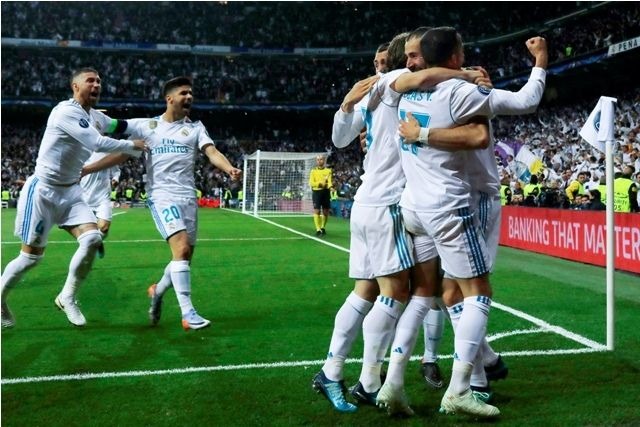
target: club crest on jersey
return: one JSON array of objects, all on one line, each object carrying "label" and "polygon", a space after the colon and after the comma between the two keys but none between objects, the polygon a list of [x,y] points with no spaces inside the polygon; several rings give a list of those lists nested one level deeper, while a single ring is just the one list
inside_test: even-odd
[{"label": "club crest on jersey", "polygon": [[184,128],[181,130],[181,134],[185,136],[185,137],[189,135],[189,130],[185,128]]},{"label": "club crest on jersey", "polygon": [[79,123],[80,127],[84,128],[88,128],[89,126],[89,124],[87,120],[83,118],[79,120]]},{"label": "club crest on jersey", "polygon": [[477,86],[477,90],[482,94],[486,96],[487,95],[489,95],[492,89],[491,87],[481,86]]},{"label": "club crest on jersey", "polygon": [[153,120],[152,119],[149,123],[149,128],[151,129],[155,129],[157,126],[157,121]]}]

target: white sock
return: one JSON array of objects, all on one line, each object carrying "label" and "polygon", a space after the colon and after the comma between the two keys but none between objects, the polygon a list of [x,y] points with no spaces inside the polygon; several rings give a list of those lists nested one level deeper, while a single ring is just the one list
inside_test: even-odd
[{"label": "white sock", "polygon": [[483,350],[481,345],[475,359],[473,363],[473,367],[470,379],[470,385],[478,387],[488,387],[488,381],[485,373],[483,361]]},{"label": "white sock", "polygon": [[171,261],[171,278],[181,311],[183,317],[190,312],[194,308],[191,301],[191,294],[190,271],[189,261],[184,260],[180,261]]},{"label": "white sock", "polygon": [[99,230],[91,230],[81,234],[77,239],[79,245],[70,262],[68,274],[64,285],[59,297],[63,299],[69,299],[74,300],[78,289],[80,285],[87,276],[91,269],[98,248],[102,241]]},{"label": "white sock", "polygon": [[19,255],[14,259],[8,263],[3,272],[1,278],[1,287],[2,289],[1,294],[2,302],[6,302],[7,295],[12,288],[15,287],[22,277],[25,272],[32,268],[42,259],[43,255],[36,255],[30,254],[20,251]]},{"label": "white sock", "polygon": [[445,313],[439,309],[430,309],[425,318],[423,323],[424,333],[425,350],[422,362],[428,362],[435,363],[438,358],[438,351],[443,333]]},{"label": "white sock", "polygon": [[453,362],[451,379],[447,391],[455,395],[460,395],[469,389],[469,385],[471,372],[473,367],[471,363],[464,362],[459,360],[454,360]]},{"label": "white sock", "polygon": [[461,316],[464,308],[464,302],[460,302],[450,307],[447,307],[447,311],[449,315],[449,318],[452,324],[452,327],[455,333]]},{"label": "white sock", "polygon": [[171,261],[166,266],[162,278],[156,283],[156,295],[162,296],[166,291],[166,290],[172,286],[171,275]]},{"label": "white sock", "polygon": [[407,364],[413,351],[419,330],[431,306],[432,297],[424,297],[412,296],[400,318],[397,325],[394,339],[391,348],[390,359],[386,382],[399,386],[404,386],[404,376]]},{"label": "white sock", "polygon": [[343,379],[343,369],[346,358],[350,351],[352,346],[362,327],[363,320],[374,304],[360,297],[353,292],[346,298],[344,303],[338,311],[335,318],[334,327],[326,362],[322,368],[327,378],[333,381],[339,381]]},{"label": "white sock", "polygon": [[468,363],[473,363],[479,348],[480,343],[484,339],[486,332],[486,327],[491,300],[487,297],[483,296],[472,296],[464,299],[464,308],[456,329],[455,350],[458,359]]},{"label": "white sock", "polygon": [[499,356],[492,348],[485,337],[481,343],[481,347],[483,358],[482,362],[483,366],[491,366],[495,365],[497,361]]},{"label": "white sock", "polygon": [[362,370],[360,376],[360,380],[366,392],[374,392],[378,391],[381,385],[380,376],[381,367],[388,348],[393,338],[395,330],[396,324],[404,308],[404,304],[391,298],[380,295],[370,311],[365,318],[363,322],[363,327],[364,349]]}]

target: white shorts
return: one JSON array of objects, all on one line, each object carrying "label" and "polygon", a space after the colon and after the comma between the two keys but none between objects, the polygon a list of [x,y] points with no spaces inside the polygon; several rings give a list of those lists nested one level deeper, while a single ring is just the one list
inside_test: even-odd
[{"label": "white shorts", "polygon": [[417,212],[406,209],[402,210],[407,230],[414,235],[426,235],[432,238],[441,260],[442,269],[454,278],[471,278],[480,276],[488,272],[490,267],[486,244],[473,215],[467,207],[452,211],[442,212]]},{"label": "white shorts", "polygon": [[425,234],[421,235],[412,235],[413,239],[414,249],[415,263],[422,263],[430,260],[437,257],[438,253],[433,238]]},{"label": "white shorts", "polygon": [[197,234],[197,199],[178,197],[171,199],[160,197],[148,198],[148,205],[157,228],[163,238],[166,240],[179,231],[186,230],[190,246],[195,246]]},{"label": "white shorts", "polygon": [[481,192],[477,192],[472,195],[471,203],[473,211],[477,213],[480,230],[482,231],[487,248],[487,253],[490,260],[491,269],[493,269],[497,255],[499,242],[501,215],[501,204],[499,196],[495,198],[490,197],[487,193]]},{"label": "white shorts", "polygon": [[99,205],[95,206],[90,206],[90,207],[98,219],[100,219],[111,222],[112,220],[112,204],[111,200],[102,200]]},{"label": "white shorts", "polygon": [[363,206],[355,202],[352,209],[350,221],[351,235],[349,269],[349,276],[354,279],[372,279],[396,273],[410,268],[414,265],[413,254],[413,246],[410,236],[405,230],[399,205],[394,205],[383,207],[377,207]]},{"label": "white shorts", "polygon": [[48,240],[48,235],[54,224],[61,227],[92,223],[96,224],[96,217],[83,199],[83,193],[79,184],[74,184],[68,187],[47,185],[33,175],[26,180],[20,195],[17,207],[17,213],[14,233],[24,244],[36,247],[46,247]]}]

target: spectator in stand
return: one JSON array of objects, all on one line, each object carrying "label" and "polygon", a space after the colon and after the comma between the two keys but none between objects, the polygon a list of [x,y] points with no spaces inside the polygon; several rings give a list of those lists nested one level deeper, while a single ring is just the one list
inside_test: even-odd
[{"label": "spectator in stand", "polygon": [[601,200],[601,195],[599,190],[598,189],[594,189],[590,191],[590,195],[591,199],[589,204],[587,208],[585,209],[589,210],[593,210],[598,211],[606,210],[606,206]]},{"label": "spectator in stand", "polygon": [[576,179],[572,181],[566,189],[566,194],[569,200],[572,204],[576,204],[576,197],[579,195],[585,195],[584,184],[587,180],[587,176],[585,172],[579,172]]}]

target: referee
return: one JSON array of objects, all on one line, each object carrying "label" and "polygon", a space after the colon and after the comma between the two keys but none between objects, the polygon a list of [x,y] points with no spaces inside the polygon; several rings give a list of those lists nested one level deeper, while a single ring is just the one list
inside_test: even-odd
[{"label": "referee", "polygon": [[332,181],[332,169],[325,167],[326,158],[322,155],[317,155],[316,160],[317,166],[311,170],[309,181],[312,191],[312,196],[314,212],[313,217],[317,236],[321,236],[326,234],[325,227],[328,219],[330,208],[330,190],[333,186]]}]

